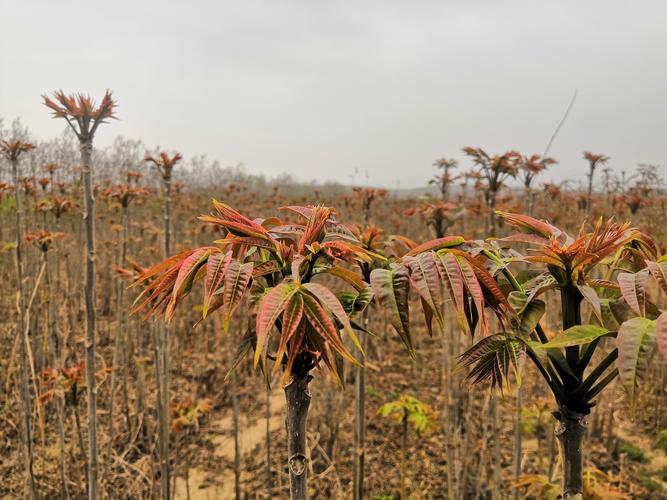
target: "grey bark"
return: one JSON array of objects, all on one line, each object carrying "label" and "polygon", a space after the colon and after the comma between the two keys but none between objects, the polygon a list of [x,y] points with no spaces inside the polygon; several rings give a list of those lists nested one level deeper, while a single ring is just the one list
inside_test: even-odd
[{"label": "grey bark", "polygon": [[232,371],[231,376],[231,382],[230,387],[232,403],[232,417],[233,427],[234,449],[234,466],[235,488],[235,500],[241,500],[241,491],[240,487],[241,469],[239,439],[239,410],[237,392],[237,384],[235,371]]},{"label": "grey bark", "polygon": [[306,446],[306,425],[311,396],[307,387],[312,377],[304,370],[295,370],[284,388],[287,406],[286,426],[288,445],[288,466],[290,481],[290,499],[295,500],[307,500],[307,478],[308,462]]},{"label": "grey bark", "polygon": [[95,326],[96,322],[95,299],[95,265],[94,202],[92,183],[92,172],[91,165],[92,139],[83,139],[80,144],[82,163],[82,178],[84,193],[84,212],[86,247],[85,283],[84,288],[86,315],[86,371],[88,423],[88,496],[89,500],[96,500],[98,496],[98,456],[97,433],[97,408],[96,363],[95,355],[96,347],[96,341]]},{"label": "grey bark", "polygon": [[267,485],[266,487],[267,491],[267,499],[271,500],[273,496],[273,485],[271,461],[271,442],[270,421],[271,413],[270,394],[270,389],[266,388],[265,421],[266,427],[265,431],[266,443],[266,463]]},{"label": "grey bark", "polygon": [[563,500],[581,500],[583,497],[583,459],[582,446],[586,428],[586,416],[577,412],[573,412],[565,407],[561,407],[554,415],[558,421],[555,432],[560,444],[560,448],[563,466]]},{"label": "grey bark", "polygon": [[[120,276],[117,281],[116,300],[116,329],[113,362],[114,371],[111,372],[111,389],[109,405],[109,448],[113,447],[114,437],[115,437],[114,402],[117,386],[117,376],[116,374],[119,364],[122,364],[120,370],[124,378],[127,377],[127,367],[125,354],[124,335],[123,294],[125,286]],[[122,231],[120,253],[118,259],[118,265],[122,267],[125,262],[127,250],[127,242],[129,234],[129,208],[123,205],[122,212]],[[130,425],[128,421],[128,432],[131,432]]]},{"label": "grey bark", "polygon": [[[169,460],[170,436],[169,421],[170,383],[169,328],[161,322],[157,334],[157,356],[159,360],[157,373],[159,390],[158,419],[158,430],[160,438],[159,449],[163,499],[171,500],[170,489],[170,465]],[[164,259],[168,258],[171,253],[171,173],[163,176],[165,195],[164,218]]]},{"label": "grey bark", "polygon": [[23,435],[25,450],[25,462],[26,474],[29,484],[31,497],[36,499],[36,486],[33,468],[34,461],[32,443],[32,409],[29,385],[29,371],[26,338],[25,312],[26,302],[26,297],[23,279],[23,265],[22,250],[23,238],[21,214],[21,194],[18,177],[18,159],[11,161],[15,198],[16,245],[15,249],[17,285],[19,293],[18,314],[18,325],[17,332],[19,336],[21,375],[20,387],[23,410]]},{"label": "grey bark", "polygon": [[[357,369],[355,380],[355,412],[354,435],[354,466],[353,489],[353,496],[354,500],[359,500],[363,499],[364,466],[365,464],[365,441],[366,435],[365,412],[365,366],[361,365]],[[363,351],[367,352],[367,332],[361,331],[359,335],[359,340],[361,344]],[[368,328],[368,318],[367,311],[364,311],[364,327]]]}]

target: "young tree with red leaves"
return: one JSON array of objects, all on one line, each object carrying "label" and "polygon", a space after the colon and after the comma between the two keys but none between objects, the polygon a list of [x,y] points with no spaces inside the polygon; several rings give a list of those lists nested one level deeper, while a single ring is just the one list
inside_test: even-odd
[{"label": "young tree with red leaves", "polygon": [[496,206],[497,194],[509,178],[515,178],[519,171],[519,164],[520,154],[514,151],[509,151],[501,155],[496,155],[492,156],[487,153],[481,148],[465,147],[462,151],[473,160],[475,166],[478,167],[481,178],[477,187],[483,191],[487,208],[489,210],[487,232],[493,238],[496,234]]},{"label": "young tree with red leaves", "polygon": [[[169,258],[144,272],[134,285],[146,287],[136,301],[135,311],[148,309],[147,315],[160,314],[169,320],[197,282],[203,283],[202,320],[215,311],[221,311],[225,333],[230,328],[231,320],[244,297],[250,292],[254,320],[250,324],[231,369],[249,352],[254,349],[254,367],[260,367],[269,381],[268,373],[282,370],[287,407],[286,422],[291,499],[307,498],[307,476],[306,423],[311,396],[308,387],[312,378],[311,371],[317,367],[325,367],[338,382],[342,382],[341,363],[346,360],[357,364],[357,360],[344,344],[342,334],[347,335],[361,353],[361,347],[353,329],[362,329],[349,317],[364,310],[372,297],[361,275],[342,264],[369,261],[373,258],[368,251],[362,248],[352,232],[333,218],[333,209],[321,206],[311,207],[288,206],[283,209],[302,218],[302,223],[288,223],[276,218],[251,220],[223,203],[215,201],[212,215],[201,216],[200,220],[214,224],[226,230],[228,235],[209,246],[188,250]],[[319,281],[320,275],[338,278],[354,289],[341,300],[329,286]],[[271,336],[275,330],[278,334],[277,340]]]},{"label": "young tree with red leaves", "polygon": [[587,175],[588,182],[586,204],[586,212],[591,213],[592,204],[593,184],[594,174],[597,167],[601,165],[606,165],[611,158],[602,154],[596,154],[586,151],[583,155],[584,159],[588,161],[589,165],[589,171]]},{"label": "young tree with red leaves", "polygon": [[112,97],[111,91],[107,91],[98,105],[89,95],[79,93],[67,95],[62,90],[54,92],[53,97],[43,96],[43,102],[52,112],[54,118],[63,118],[79,140],[82,168],[82,179],[84,194],[84,214],[86,241],[85,298],[86,310],[86,378],[88,386],[88,462],[88,500],[97,500],[99,493],[97,430],[97,388],[95,379],[96,347],[95,272],[94,194],[93,196],[91,157],[93,150],[93,141],[98,128],[102,124],[115,117],[115,109],[117,104]]},{"label": "young tree with red leaves", "polygon": [[15,202],[15,229],[16,237],[15,242],[16,274],[18,294],[18,320],[17,331],[20,341],[21,385],[21,391],[23,406],[23,435],[25,450],[25,460],[26,474],[30,489],[31,498],[36,498],[37,494],[33,466],[32,429],[32,409],[29,386],[28,336],[25,319],[26,297],[23,272],[23,258],[22,197],[19,185],[19,161],[21,156],[35,148],[32,144],[17,139],[0,141],[0,152],[11,165]]},{"label": "young tree with red leaves", "polygon": [[441,158],[437,160],[432,164],[443,172],[440,174],[433,177],[429,182],[429,184],[436,185],[441,195],[443,201],[447,201],[449,192],[449,188],[454,181],[458,178],[458,176],[454,176],[449,172],[458,167],[458,163],[456,159]]},{"label": "young tree with red leaves", "polygon": [[[649,297],[647,282],[650,275],[667,294],[667,261],[650,238],[628,225],[599,221],[590,232],[582,228],[575,238],[546,222],[523,215],[499,212],[504,221],[520,231],[504,240],[532,246],[530,255],[523,256],[502,247],[495,242],[468,242],[451,237],[423,244],[413,249],[389,270],[374,270],[371,277],[376,297],[391,310],[393,326],[405,340],[411,353],[408,295],[411,288],[419,295],[429,329],[434,318],[442,326],[442,283],[449,292],[461,327],[471,333],[481,329],[482,338],[461,356],[462,364],[470,368],[468,379],[474,383],[489,382],[492,388],[503,388],[512,369],[517,383],[521,384],[523,359],[530,359],[551,391],[558,407],[553,416],[558,420],[556,434],[560,443],[563,463],[563,494],[565,499],[580,499],[583,492],[583,445],[587,417],[598,395],[617,377],[628,392],[631,407],[635,405],[638,383],[655,351],[659,350],[667,362],[667,312],[661,311]],[[550,290],[559,290],[562,331],[550,339],[540,325],[549,304],[541,298]],[[487,307],[495,313],[499,321],[499,333],[488,335]],[[515,276],[509,266],[518,260],[536,267]],[[592,313],[589,322],[583,320],[582,303],[588,303]],[[605,354],[596,352],[604,348],[603,338],[616,339]]]},{"label": "young tree with red leaves", "polygon": [[[170,353],[169,330],[166,325],[160,324],[157,331],[156,346],[156,368],[158,388],[158,427],[160,448],[159,449],[163,497],[167,500],[171,500],[170,465],[169,457],[170,437],[169,410],[170,406],[170,390],[171,368]],[[164,226],[164,237],[163,258],[167,258],[171,253],[172,226],[171,215],[173,170],[175,166],[183,157],[179,152],[170,156],[167,152],[162,151],[157,156],[145,155],[144,161],[151,163],[157,168],[162,178],[164,201],[164,210],[163,214]]]},{"label": "young tree with red leaves", "polygon": [[545,171],[548,167],[557,163],[555,159],[547,157],[543,157],[537,154],[529,156],[521,156],[519,160],[519,174],[524,185],[526,209],[526,213],[532,216],[535,202],[535,194],[533,190],[533,183],[537,175]]},{"label": "young tree with red leaves", "polygon": [[[123,304],[125,285],[119,276],[117,283],[116,298],[117,309],[116,314],[116,332],[113,361],[112,367],[116,368],[111,374],[111,393],[109,397],[109,436],[110,446],[113,446],[115,433],[114,400],[116,392],[117,373],[122,374],[123,391],[127,396],[127,382],[128,360],[129,354],[127,350],[129,343],[125,331],[125,324],[123,312]],[[148,189],[131,185],[132,179],[137,178],[130,172],[126,172],[128,184],[114,185],[109,187],[103,191],[103,196],[117,201],[121,207],[122,229],[117,266],[121,268],[126,265],[127,249],[129,240],[130,220],[130,205],[135,198],[148,195]],[[125,413],[129,432],[131,428],[131,423],[129,419],[129,408],[125,407]],[[126,405],[129,398],[125,397]]]}]

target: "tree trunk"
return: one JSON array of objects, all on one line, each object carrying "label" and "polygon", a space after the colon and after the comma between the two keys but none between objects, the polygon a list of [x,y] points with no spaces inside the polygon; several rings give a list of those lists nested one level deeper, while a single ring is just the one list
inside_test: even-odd
[{"label": "tree trunk", "polygon": [[82,178],[84,193],[84,212],[86,244],[85,284],[84,288],[86,312],[86,379],[88,398],[88,458],[89,462],[88,473],[89,484],[88,495],[89,500],[96,500],[98,496],[98,457],[97,434],[97,390],[95,374],[95,356],[96,346],[95,323],[96,319],[95,306],[95,247],[94,224],[94,203],[91,166],[92,140],[85,140],[81,142],[80,148],[83,167],[82,172]]},{"label": "tree trunk", "polygon": [[588,175],[587,174],[588,180],[587,196],[586,205],[586,210],[587,214],[590,214],[592,206],[593,181],[594,171],[594,167],[591,166]]},{"label": "tree trunk", "polygon": [[488,232],[489,236],[494,237],[496,236],[496,227],[497,223],[495,209],[496,211],[496,197],[497,193],[494,191],[489,191],[487,201],[489,211],[488,226]]},{"label": "tree trunk", "polygon": [[271,411],[270,396],[271,394],[270,389],[266,388],[265,415],[265,422],[266,426],[265,430],[266,450],[266,471],[267,479],[266,492],[268,500],[272,499],[273,486],[271,460],[271,440],[270,423]]},{"label": "tree trunk", "polygon": [[171,252],[171,215],[172,193],[171,177],[170,176],[164,179],[165,198],[164,215],[164,227],[165,237],[164,244],[165,258],[169,257]]},{"label": "tree trunk", "polygon": [[[364,463],[365,457],[365,438],[366,434],[365,415],[365,366],[361,365],[357,369],[355,381],[355,414],[354,437],[354,463],[353,496],[354,500],[363,500]],[[363,351],[367,351],[367,333],[362,330],[359,334],[359,338]],[[364,327],[368,328],[368,316],[366,311],[364,311]]]},{"label": "tree trunk", "polygon": [[402,420],[401,449],[400,479],[400,499],[403,500],[407,499],[406,488],[407,443],[408,425],[408,414],[407,410],[404,410],[404,414]]},{"label": "tree trunk", "polygon": [[[113,448],[115,434],[114,407],[114,402],[117,386],[117,372],[120,371],[122,376],[126,377],[126,371],[128,368],[126,364],[124,340],[124,321],[123,298],[125,285],[119,276],[116,285],[116,332],[114,346],[113,362],[112,366],[114,369],[111,373],[109,404],[109,449]],[[122,229],[120,252],[118,258],[118,266],[123,267],[125,263],[129,226],[129,210],[127,206],[123,206],[122,211]],[[128,433],[131,433],[130,423],[128,421]]]},{"label": "tree trunk", "polygon": [[26,476],[30,486],[30,494],[32,498],[36,498],[36,487],[33,469],[32,427],[32,409],[29,385],[29,368],[28,363],[26,326],[25,315],[26,299],[23,281],[23,270],[22,249],[23,239],[21,213],[21,195],[18,176],[18,160],[13,160],[11,164],[15,198],[16,226],[16,245],[15,249],[17,285],[19,295],[18,308],[18,317],[17,334],[19,335],[21,376],[20,382],[21,396],[23,408],[23,436],[26,454],[25,459]]},{"label": "tree trunk", "polygon": [[582,446],[587,424],[585,415],[571,411],[565,407],[561,407],[560,411],[553,413],[558,421],[555,433],[559,441],[563,467],[563,496],[564,500],[579,500],[583,498],[583,457]]},{"label": "tree trunk", "polygon": [[235,493],[235,500],[241,500],[241,491],[240,487],[241,473],[240,450],[239,445],[239,410],[237,392],[236,372],[232,370],[230,388],[232,403],[232,419],[233,427],[234,449],[234,461]]},{"label": "tree trunk", "polygon": [[[159,389],[158,421],[160,441],[160,461],[163,496],[164,500],[171,500],[170,485],[170,468],[169,457],[170,439],[169,416],[170,394],[170,372],[171,366],[169,348],[169,328],[163,323],[159,323],[157,339],[157,353],[160,368],[157,373]],[[164,178],[165,199],[164,212],[164,259],[169,258],[171,251],[171,176]]]},{"label": "tree trunk", "polygon": [[290,481],[290,499],[295,500],[307,500],[307,475],[308,463],[306,445],[306,424],[311,395],[308,390],[308,384],[312,378],[305,369],[295,369],[289,381],[284,388],[287,406],[286,426],[288,445],[288,465]]},{"label": "tree trunk", "polygon": [[[522,435],[521,431],[522,419],[521,411],[522,407],[522,388],[520,385],[517,389],[515,404],[515,421],[514,452],[514,456],[515,480],[518,482],[521,475],[522,467]],[[514,494],[514,499],[519,500],[519,490],[517,487]]]}]

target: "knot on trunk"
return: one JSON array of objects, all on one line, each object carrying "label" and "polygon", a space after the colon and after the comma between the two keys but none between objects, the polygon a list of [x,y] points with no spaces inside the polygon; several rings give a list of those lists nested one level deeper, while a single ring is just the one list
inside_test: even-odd
[{"label": "knot on trunk", "polygon": [[301,476],[305,473],[307,460],[304,454],[298,453],[289,458],[288,465],[289,465],[290,473],[297,477]]},{"label": "knot on trunk", "polygon": [[[312,399],[312,396],[309,390],[309,386],[308,385],[313,378],[313,375],[307,375],[305,381],[305,386],[303,389],[303,393],[308,400]],[[295,377],[291,374],[287,382],[283,387],[283,390],[287,391],[295,382]]]},{"label": "knot on trunk", "polygon": [[558,411],[551,413],[558,422],[555,431],[556,436],[563,434],[567,428],[567,423],[575,423],[577,428],[586,429],[588,425],[587,415],[571,410],[564,406],[561,406]]}]

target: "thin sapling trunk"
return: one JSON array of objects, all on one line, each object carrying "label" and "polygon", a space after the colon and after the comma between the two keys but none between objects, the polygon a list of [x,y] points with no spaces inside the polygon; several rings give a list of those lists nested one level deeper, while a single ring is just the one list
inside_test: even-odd
[{"label": "thin sapling trunk", "polygon": [[311,395],[308,389],[308,385],[312,378],[304,367],[295,367],[288,382],[284,387],[287,405],[285,422],[286,426],[288,445],[288,464],[290,483],[290,499],[295,500],[305,500],[307,496],[307,476],[308,462],[306,444],[306,428],[308,412],[311,399]]}]

